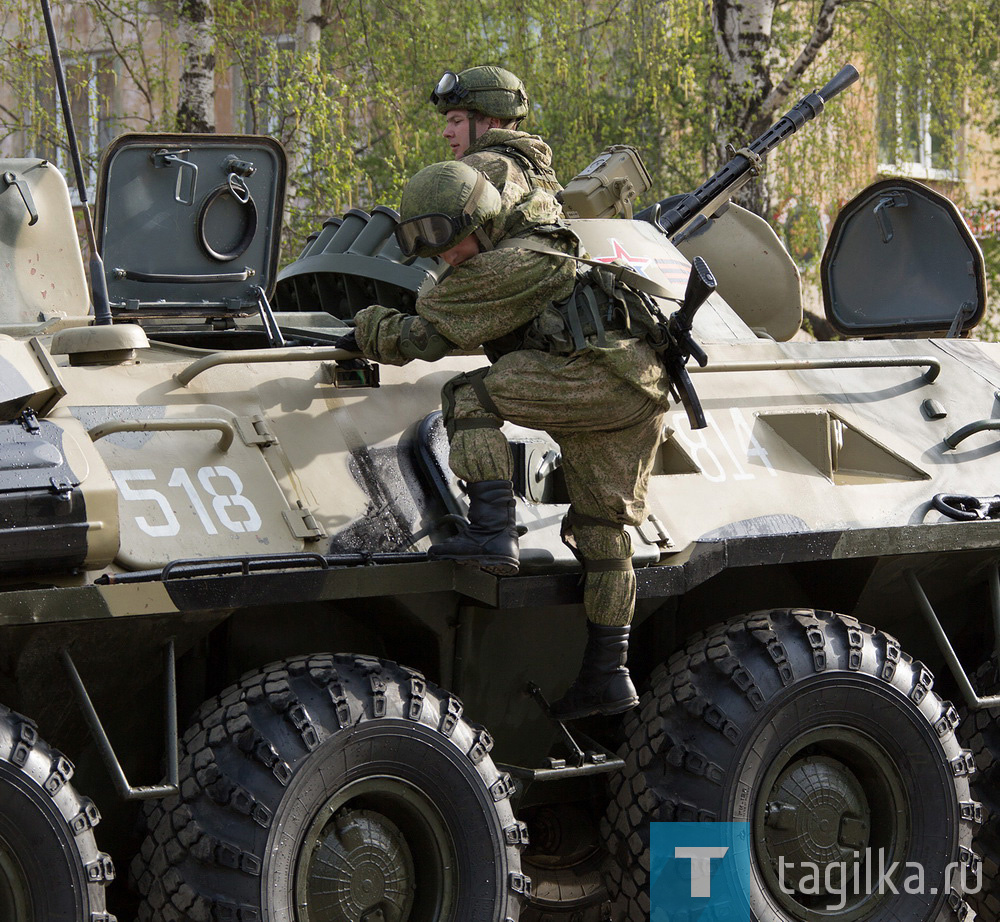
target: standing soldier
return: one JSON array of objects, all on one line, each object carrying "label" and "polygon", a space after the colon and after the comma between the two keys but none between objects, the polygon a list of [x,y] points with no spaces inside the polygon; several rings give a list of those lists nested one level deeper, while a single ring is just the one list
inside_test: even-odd
[{"label": "standing soldier", "polygon": [[443,388],[444,417],[449,439],[451,469],[467,486],[470,522],[461,533],[430,548],[429,557],[472,563],[502,574],[517,573],[518,547],[511,450],[500,429],[504,421],[548,432],[559,445],[571,506],[563,525],[564,539],[584,561],[588,641],[580,674],[564,697],[552,705],[552,714],[563,719],[623,712],[639,702],[625,664],[636,589],[626,525],[641,524],[649,476],[660,440],[670,384],[658,356],[638,332],[643,301],[604,270],[586,269],[577,259],[581,242],[561,220],[559,205],[550,194],[537,189],[510,206],[483,174],[463,161],[433,164],[413,176],[403,192],[397,238],[404,255],[440,256],[454,271],[416,301],[416,316],[374,304],[356,314],[356,329],[336,343],[382,363],[403,364],[413,359],[438,360],[453,349],[472,350],[482,345],[493,365],[453,377]]},{"label": "standing soldier", "polygon": [[501,192],[516,198],[533,189],[542,189],[554,195],[562,188],[551,166],[552,151],[540,137],[518,130],[519,123],[528,114],[529,100],[522,83],[515,75],[500,67],[483,65],[470,68],[457,73],[445,71],[431,95],[431,101],[447,120],[443,135],[451,147],[454,157],[483,172]]}]

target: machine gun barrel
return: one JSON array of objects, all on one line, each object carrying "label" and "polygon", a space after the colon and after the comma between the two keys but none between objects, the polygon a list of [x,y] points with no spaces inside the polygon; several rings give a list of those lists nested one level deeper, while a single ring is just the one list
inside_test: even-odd
[{"label": "machine gun barrel", "polygon": [[682,197],[658,217],[658,224],[665,234],[672,239],[686,229],[699,217],[712,217],[732,196],[736,191],[757,174],[767,154],[805,123],[819,114],[827,102],[857,80],[859,76],[857,69],[848,63],[823,88],[808,94],[765,132],[735,154],[733,158],[696,190]]}]

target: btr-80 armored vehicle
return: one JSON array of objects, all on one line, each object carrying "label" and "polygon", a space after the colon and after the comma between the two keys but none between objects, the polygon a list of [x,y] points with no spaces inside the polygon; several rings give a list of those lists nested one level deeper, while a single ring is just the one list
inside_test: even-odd
[{"label": "btr-80 armored vehicle", "polygon": [[[382,207],[329,220],[282,273],[276,267],[285,168],[281,148],[267,138],[131,134],[110,145],[102,164],[97,233],[111,309],[92,314],[67,186],[52,164],[30,158],[0,163],[0,919],[4,922],[179,922],[470,922],[642,920],[650,918],[650,822],[741,822],[750,833],[743,917],[731,906],[725,918],[816,922],[997,920],[995,831],[979,830],[997,796],[990,777],[976,800],[974,746],[991,765],[991,700],[965,671],[988,661],[1000,608],[997,446],[1000,347],[966,339],[985,305],[982,257],[953,205],[916,182],[882,181],[847,205],[834,227],[823,268],[827,310],[844,341],[789,342],[802,320],[796,269],[769,226],[725,201],[730,180],[763,154],[745,148],[719,180],[631,219],[632,179],[609,176],[622,152],[611,150],[565,196],[572,223],[594,258],[623,260],[683,298],[691,258],[704,256],[720,283],[693,323],[709,362],[689,370],[707,425],[693,429],[684,410],[669,414],[642,526],[632,530],[639,595],[630,668],[645,690],[633,713],[564,725],[549,718],[545,698],[566,689],[584,643],[579,562],[559,538],[566,506],[557,446],[544,433],[506,427],[516,457],[522,572],[507,578],[425,556],[467,510],[463,486],[451,475],[438,407],[443,382],[485,362],[480,354],[378,369],[332,346],[357,310],[375,301],[408,310],[445,268],[435,260],[402,260],[392,234],[397,215]],[[982,731],[961,742],[959,706]],[[891,870],[872,888],[874,863]]]}]

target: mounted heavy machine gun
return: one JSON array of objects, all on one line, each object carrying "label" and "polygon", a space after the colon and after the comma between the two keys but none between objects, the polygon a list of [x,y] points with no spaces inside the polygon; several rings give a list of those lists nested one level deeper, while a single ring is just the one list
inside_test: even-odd
[{"label": "mounted heavy machine gun", "polygon": [[857,69],[849,64],[843,67],[824,87],[803,97],[790,111],[748,145],[737,150],[729,161],[704,183],[691,193],[666,199],[637,214],[637,218],[649,221],[660,229],[676,244],[692,234],[720,211],[739,189],[759,174],[765,157],[806,122],[820,114],[826,103],[855,82],[859,76]]}]

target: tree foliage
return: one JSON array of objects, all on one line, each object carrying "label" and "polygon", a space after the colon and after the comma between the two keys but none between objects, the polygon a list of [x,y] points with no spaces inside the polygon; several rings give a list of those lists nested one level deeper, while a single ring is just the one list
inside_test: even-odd
[{"label": "tree foliage", "polygon": [[[895,111],[900,125],[912,124],[917,111],[931,113],[940,157],[954,162],[986,153],[953,146],[956,129],[977,120],[997,133],[997,0],[533,0],[228,0],[216,4],[212,32],[217,84],[229,82],[236,128],[274,134],[290,154],[290,202],[286,256],[327,216],[353,207],[396,202],[407,177],[427,163],[449,156],[428,92],[442,72],[492,61],[521,75],[533,100],[525,128],[543,135],[554,149],[556,170],[565,182],[608,144],[625,142],[639,148],[654,181],[645,203],[695,187],[725,159],[725,144],[744,144],[804,94],[851,60],[862,71],[862,83],[831,104],[821,124],[812,124],[772,155],[767,184],[759,186],[750,203],[770,218],[803,204],[826,209],[872,178],[880,145],[906,143],[905,130],[877,132],[876,111]],[[127,83],[128,110],[117,127],[175,129],[185,48],[178,36],[179,17],[192,0],[55,0],[71,58],[87,48],[101,48],[120,94]],[[5,0],[0,18],[5,53],[0,60],[0,80],[10,89],[0,116],[0,138],[31,136],[51,145],[59,138],[51,94],[39,93],[39,74],[47,68],[35,0]]]}]

